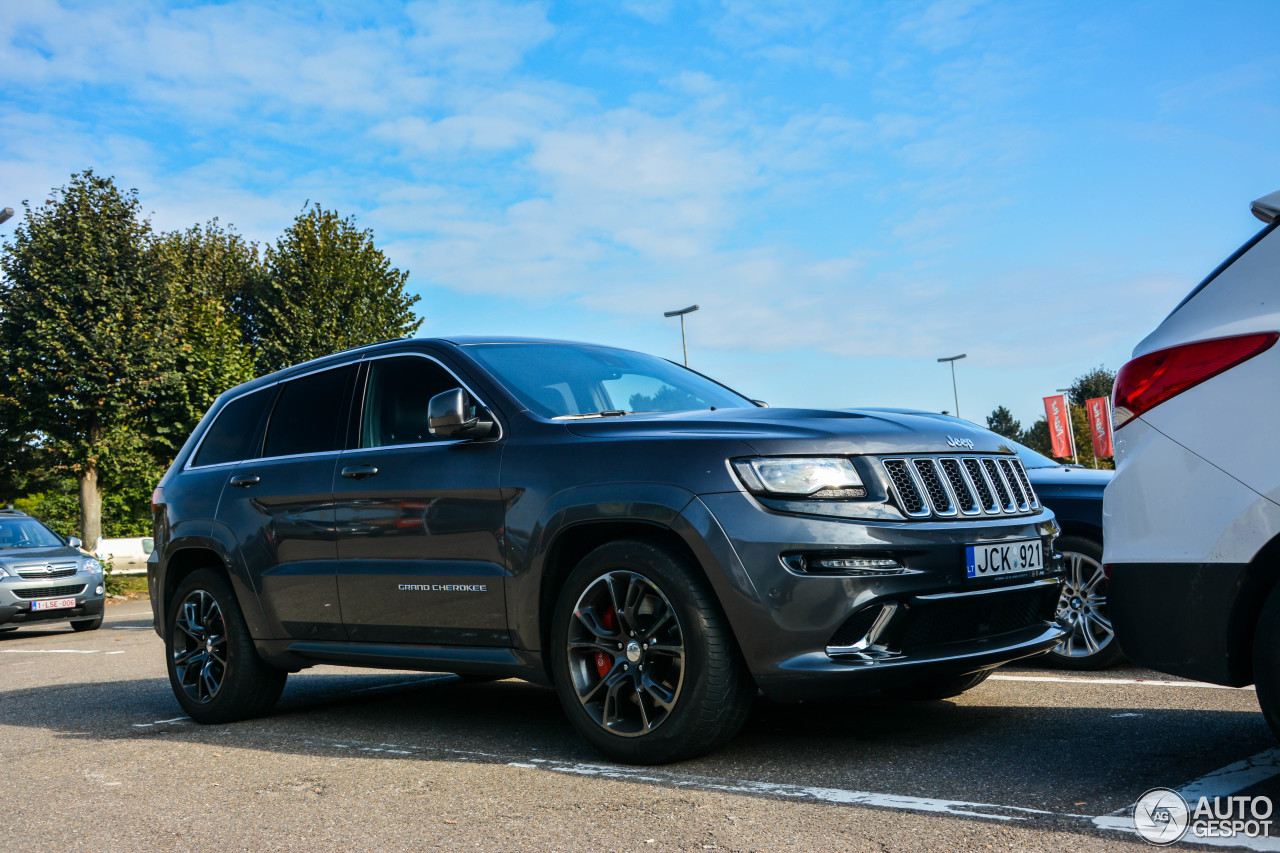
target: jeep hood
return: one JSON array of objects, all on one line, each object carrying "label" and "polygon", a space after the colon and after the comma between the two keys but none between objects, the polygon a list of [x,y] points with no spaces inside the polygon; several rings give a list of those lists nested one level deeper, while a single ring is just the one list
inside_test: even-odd
[{"label": "jeep hood", "polygon": [[706,439],[731,438],[745,443],[761,455],[797,455],[811,453],[852,454],[936,453],[961,452],[1012,453],[1013,449],[999,435],[984,428],[909,414],[863,411],[768,408],[741,408],[704,411],[632,415],[564,421],[570,432],[583,437],[615,440],[670,438]]}]

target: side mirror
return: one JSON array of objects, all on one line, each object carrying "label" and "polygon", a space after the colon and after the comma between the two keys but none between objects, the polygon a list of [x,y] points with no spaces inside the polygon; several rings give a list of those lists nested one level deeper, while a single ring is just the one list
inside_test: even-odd
[{"label": "side mirror", "polygon": [[74,536],[68,537],[68,546],[75,548],[81,548],[83,544],[81,539]]},{"label": "side mirror", "polygon": [[491,414],[487,410],[470,400],[468,395],[463,389],[459,388],[437,394],[430,399],[428,409],[428,429],[433,436],[443,439],[475,439],[487,437],[492,431],[494,424]]},{"label": "side mirror", "polygon": [[141,545],[145,554],[150,555],[154,550],[154,538],[143,538]]}]

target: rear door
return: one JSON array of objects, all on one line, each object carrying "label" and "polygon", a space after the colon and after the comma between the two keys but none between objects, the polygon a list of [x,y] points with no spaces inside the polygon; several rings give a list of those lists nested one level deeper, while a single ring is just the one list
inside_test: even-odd
[{"label": "rear door", "polygon": [[423,354],[404,353],[369,360],[353,423],[356,447],[340,454],[334,486],[338,539],[338,582],[345,627],[351,640],[360,642],[508,646],[501,538],[504,508],[499,482],[502,441],[435,440],[427,428],[428,402],[437,393],[465,386],[442,363]]},{"label": "rear door", "polygon": [[240,548],[240,557],[258,593],[275,636],[299,639],[340,640],[344,638],[335,577],[336,545],[332,491],[335,466],[345,437],[347,414],[357,367],[348,364],[287,380],[280,387],[269,416],[260,456],[240,462],[230,473],[217,518],[231,528]]}]

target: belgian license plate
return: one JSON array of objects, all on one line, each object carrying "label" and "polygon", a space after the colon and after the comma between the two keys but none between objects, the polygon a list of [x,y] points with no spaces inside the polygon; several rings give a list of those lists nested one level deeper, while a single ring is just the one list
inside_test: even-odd
[{"label": "belgian license plate", "polygon": [[972,578],[982,578],[1031,572],[1044,568],[1041,540],[1033,539],[982,545],[971,545],[966,547],[967,577]]},{"label": "belgian license plate", "polygon": [[66,609],[76,607],[76,600],[73,596],[72,598],[65,598],[33,601],[31,610],[36,611]]}]

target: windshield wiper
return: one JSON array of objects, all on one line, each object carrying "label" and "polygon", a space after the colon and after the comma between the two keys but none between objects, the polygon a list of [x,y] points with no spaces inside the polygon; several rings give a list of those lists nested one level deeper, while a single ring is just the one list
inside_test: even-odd
[{"label": "windshield wiper", "polygon": [[617,417],[629,415],[631,413],[621,410],[609,410],[600,412],[558,416],[552,419],[557,420],[582,419],[606,417]]}]

